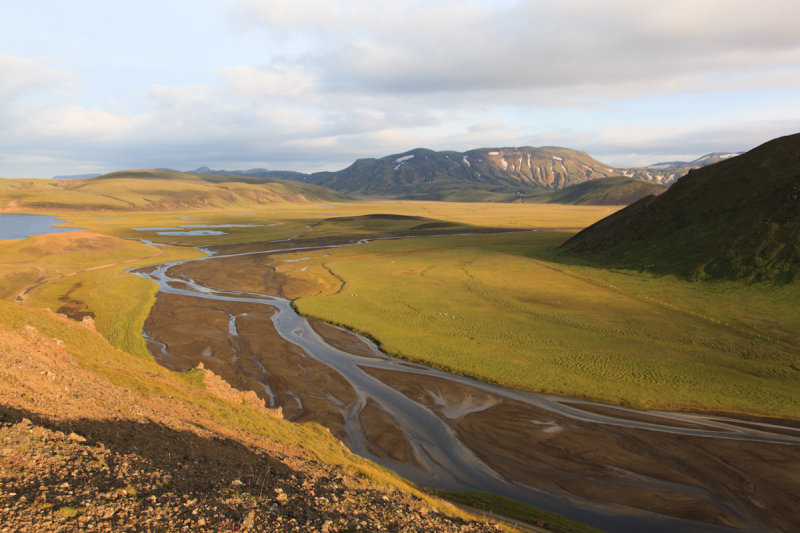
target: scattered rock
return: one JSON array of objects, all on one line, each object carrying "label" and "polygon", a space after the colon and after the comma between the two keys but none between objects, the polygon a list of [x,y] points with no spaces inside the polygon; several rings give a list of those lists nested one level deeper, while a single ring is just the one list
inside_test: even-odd
[{"label": "scattered rock", "polygon": [[429,509],[424,501],[402,492],[376,488],[365,476],[310,459],[307,450],[221,425],[201,409],[180,400],[146,396],[123,388],[81,366],[63,345],[41,337],[31,326],[20,332],[0,331],[0,476],[0,531],[92,531],[112,533],[130,531],[322,531],[326,533],[357,530],[426,531],[447,533],[496,531],[496,527],[445,516]]},{"label": "scattered rock", "polygon": [[245,518],[242,523],[242,528],[245,529],[252,529],[254,526],[255,513],[254,511],[250,511]]},{"label": "scattered rock", "polygon": [[86,438],[73,432],[71,432],[68,436],[69,439],[75,442],[82,443],[86,442],[87,440]]}]

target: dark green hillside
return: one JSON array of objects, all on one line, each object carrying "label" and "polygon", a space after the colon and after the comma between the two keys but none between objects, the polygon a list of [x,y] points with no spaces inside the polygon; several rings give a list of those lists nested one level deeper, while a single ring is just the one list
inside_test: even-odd
[{"label": "dark green hillside", "polygon": [[438,152],[426,149],[419,149],[378,159],[360,159],[342,171],[314,173],[308,176],[306,181],[351,194],[425,200],[485,201],[511,201],[521,196],[538,195],[544,190],[557,190],[575,183],[607,177],[616,174],[615,170],[593,159],[584,152],[555,147],[533,147],[480,149],[463,152],[446,151]]},{"label": "dark green hillside", "polygon": [[579,205],[629,205],[649,195],[658,195],[667,190],[666,186],[642,180],[622,177],[612,177],[603,179],[589,181],[570,186],[542,198],[549,203],[557,203]]},{"label": "dark green hillside", "polygon": [[658,272],[673,273],[693,279],[718,278],[787,281],[800,280],[800,133],[770,141],[740,156],[691,172],[658,197],[647,197],[584,230],[564,244],[563,248],[569,256],[590,258],[609,266],[645,269]]}]

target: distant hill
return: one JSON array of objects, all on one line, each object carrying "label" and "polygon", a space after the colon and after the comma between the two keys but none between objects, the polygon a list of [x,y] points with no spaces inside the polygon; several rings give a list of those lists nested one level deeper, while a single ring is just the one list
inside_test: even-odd
[{"label": "distant hill", "polygon": [[572,185],[558,191],[554,191],[543,197],[538,201],[545,201],[549,203],[557,203],[579,205],[628,205],[650,195],[658,195],[667,190],[666,186],[644,180],[621,177],[610,177],[610,178],[594,180]]},{"label": "distant hill", "polygon": [[342,171],[314,173],[308,176],[306,181],[350,194],[391,197],[410,199],[470,201],[510,201],[521,195],[543,189],[556,190],[577,183],[611,176],[618,173],[614,169],[595,160],[583,152],[558,147],[486,148],[464,152],[446,151],[438,152],[421,148],[381,158],[360,159]]},{"label": "distant hill", "polygon": [[269,170],[261,168],[257,168],[246,170],[213,170],[207,167],[200,167],[194,170],[188,172],[192,174],[224,176],[232,178],[246,178],[244,179],[238,179],[235,181],[254,182],[261,182],[250,178],[258,178],[275,179],[299,181],[306,181],[307,174],[293,171]]},{"label": "distant hill", "polygon": [[717,278],[788,281],[800,279],[800,133],[770,141],[740,156],[728,158],[716,164],[691,171],[660,196],[649,196],[587,228],[565,243],[562,247],[568,255],[588,258],[606,265],[673,273],[693,279]]},{"label": "distant hill", "polygon": [[85,179],[99,176],[102,174],[94,173],[89,173],[88,174],[68,175],[64,175],[54,176],[50,179]]},{"label": "distant hill", "polygon": [[742,154],[739,152],[714,152],[712,153],[706,154],[692,161],[688,162],[681,161],[663,162],[649,165],[645,168],[652,169],[659,169],[681,167],[698,168],[710,165]]},{"label": "distant hill", "polygon": [[195,174],[166,170],[126,170],[82,180],[0,180],[0,210],[19,211],[28,208],[60,209],[153,210],[181,208],[251,206],[279,202],[337,201],[347,199],[345,195],[311,184],[267,178],[243,178],[239,176]]},{"label": "distant hill", "polygon": [[693,169],[700,168],[726,160],[741,154],[742,153],[724,152],[713,152],[702,156],[692,161],[687,162],[683,161],[660,162],[643,168],[629,168],[619,169],[619,173],[623,176],[640,179],[666,185],[670,185],[679,179]]}]

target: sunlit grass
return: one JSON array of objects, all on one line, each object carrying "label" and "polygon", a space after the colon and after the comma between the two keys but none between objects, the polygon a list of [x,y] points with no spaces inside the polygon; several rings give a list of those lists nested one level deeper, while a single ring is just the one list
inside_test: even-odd
[{"label": "sunlit grass", "polygon": [[[48,210],[47,214],[56,214],[74,226],[126,238],[147,239],[162,243],[196,246],[270,241],[291,238],[316,238],[347,235],[360,236],[367,234],[377,235],[410,229],[420,223],[412,221],[385,221],[378,227],[371,227],[363,220],[356,223],[325,222],[338,217],[355,217],[373,214],[393,214],[432,219],[464,225],[510,229],[558,229],[578,230],[614,212],[618,208],[605,206],[567,206],[555,204],[476,204],[402,201],[382,202],[304,203],[277,202],[268,206],[236,206],[225,208],[158,211],[131,211],[111,213],[88,213],[84,211]],[[136,231],[132,228],[169,227],[204,225],[230,224],[249,225],[241,228],[219,228],[226,234],[215,236],[164,236],[155,231]]]},{"label": "sunlit grass", "polygon": [[601,530],[542,509],[507,498],[496,494],[480,492],[464,492],[441,490],[431,491],[437,495],[457,503],[487,512],[489,516],[497,515],[510,518],[545,528],[550,531],[562,533],[601,533]]},{"label": "sunlit grass", "polygon": [[736,284],[707,286],[680,280],[562,265],[549,259],[554,245],[562,241],[565,235],[551,232],[428,238],[379,242],[311,254],[311,265],[328,270],[334,290],[295,301],[298,311],[371,335],[389,353],[506,386],[583,397],[644,408],[690,408],[800,417],[800,358],[793,335],[798,319],[798,288],[750,287]]},{"label": "sunlit grass", "polygon": [[141,333],[144,323],[155,300],[156,284],[124,271],[131,268],[169,261],[203,256],[202,252],[190,248],[158,247],[137,242],[84,232],[45,235],[10,241],[0,241],[0,273],[3,277],[3,299],[13,299],[27,288],[26,303],[31,306],[58,310],[64,303],[61,299],[68,294],[70,299],[83,302],[85,309],[94,315],[96,328],[115,346],[142,357],[150,357]]},{"label": "sunlit grass", "polygon": [[85,180],[22,180],[0,179],[0,209],[26,210],[58,210],[123,212],[140,210],[159,211],[196,208],[217,209],[255,207],[285,202],[304,202],[341,198],[340,194],[313,185],[297,182],[273,180],[259,180],[255,183],[247,183],[243,180],[228,182],[226,177],[203,176],[172,171],[142,170],[118,172],[98,178]]}]

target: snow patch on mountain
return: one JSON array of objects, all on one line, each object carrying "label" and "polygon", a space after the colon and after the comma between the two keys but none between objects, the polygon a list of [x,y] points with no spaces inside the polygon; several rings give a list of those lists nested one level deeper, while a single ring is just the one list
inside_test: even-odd
[{"label": "snow patch on mountain", "polygon": [[406,162],[411,159],[414,158],[414,154],[410,154],[412,155],[403,156],[395,159],[394,162],[397,163],[394,168],[394,171],[398,171],[400,167],[401,166]]}]

